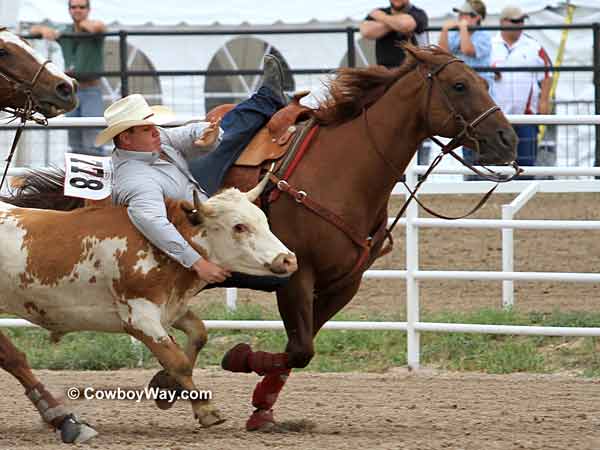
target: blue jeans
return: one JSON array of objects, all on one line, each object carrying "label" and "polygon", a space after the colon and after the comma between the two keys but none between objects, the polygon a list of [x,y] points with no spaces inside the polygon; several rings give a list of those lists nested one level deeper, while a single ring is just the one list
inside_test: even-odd
[{"label": "blue jeans", "polygon": [[283,106],[268,87],[263,86],[253,95],[248,99],[240,103],[223,117],[221,124],[224,134],[221,142],[215,150],[207,155],[196,159],[189,162],[189,167],[192,175],[210,196],[216,193],[220,188],[227,171],[233,164],[258,131],[265,125],[275,112]]},{"label": "blue jeans", "polygon": [[[214,151],[205,156],[196,159],[189,162],[190,171],[194,177],[210,196],[216,193],[220,188],[227,170],[233,165],[239,156],[255,135],[268,121],[277,110],[284,106],[278,99],[274,98],[271,90],[263,86],[252,96],[238,105],[224,116],[220,126],[224,132],[222,141]],[[224,282],[210,285],[206,288],[223,287],[232,287],[243,288],[273,292],[287,282],[290,278],[283,278],[268,276],[256,276],[239,273],[233,273],[231,277]]]},{"label": "blue jeans", "polygon": [[519,138],[519,141],[517,153],[517,163],[521,166],[533,166],[536,164],[537,154],[537,145],[538,125],[514,125],[513,127]]},{"label": "blue jeans", "polygon": [[[65,115],[68,117],[103,117],[104,107],[102,96],[102,91],[100,86],[90,86],[92,87],[81,88],[77,94],[79,102],[78,107]],[[72,152],[77,153],[100,156],[104,155],[102,147],[95,147],[95,140],[97,133],[97,129],[85,128],[68,129],[68,141]]]}]

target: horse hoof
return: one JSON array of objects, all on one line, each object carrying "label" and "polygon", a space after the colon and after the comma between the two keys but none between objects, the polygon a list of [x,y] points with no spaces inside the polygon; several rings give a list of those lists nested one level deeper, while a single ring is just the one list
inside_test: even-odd
[{"label": "horse hoof", "polygon": [[71,414],[66,417],[58,431],[63,442],[64,443],[70,443],[79,444],[87,441],[98,435],[98,432],[85,423],[80,422]]},{"label": "horse hoof", "polygon": [[[176,391],[177,393],[183,388],[169,375],[167,371],[163,369],[156,373],[150,381],[148,385],[151,389],[158,389],[168,391]],[[179,397],[178,395],[172,396],[165,396],[174,400],[172,401],[156,397],[154,400],[157,407],[162,410],[166,410],[171,409]]]},{"label": "horse hoof", "polygon": [[246,431],[268,431],[272,429],[275,425],[274,417],[272,408],[268,410],[260,409],[255,410],[246,423]]},{"label": "horse hoof", "polygon": [[238,372],[249,373],[252,371],[249,366],[248,361],[248,356],[252,351],[250,346],[245,343],[240,343],[235,346],[226,353],[223,358],[221,363],[221,367],[226,370],[233,372]]},{"label": "horse hoof", "polygon": [[224,423],[226,420],[221,415],[218,410],[214,410],[203,416],[198,419],[201,426],[206,428]]}]

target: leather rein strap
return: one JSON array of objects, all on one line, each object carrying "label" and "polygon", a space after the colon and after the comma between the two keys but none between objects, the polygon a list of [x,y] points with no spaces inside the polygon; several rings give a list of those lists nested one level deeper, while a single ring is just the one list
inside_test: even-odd
[{"label": "leather rein strap", "polygon": [[6,163],[0,184],[1,190],[7,175],[8,169],[11,163],[19,141],[24,129],[27,120],[32,120],[43,125],[47,125],[47,120],[34,117],[36,103],[33,94],[33,90],[45,66],[52,61],[46,60],[39,68],[31,81],[23,80],[18,80],[9,74],[5,72],[0,71],[0,77],[7,81],[12,87],[14,93],[22,93],[26,98],[24,106],[20,108],[0,108],[0,110],[8,112],[14,116],[13,120],[20,117],[20,124],[15,134],[10,151],[5,161]]}]

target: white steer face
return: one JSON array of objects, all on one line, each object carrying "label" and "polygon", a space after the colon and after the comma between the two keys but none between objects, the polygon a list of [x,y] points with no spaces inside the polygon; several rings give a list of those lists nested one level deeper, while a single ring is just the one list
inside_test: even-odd
[{"label": "white steer face", "polygon": [[255,197],[256,191],[243,193],[236,189],[228,189],[210,198],[206,203],[195,202],[194,211],[188,211],[188,218],[198,226],[198,232],[191,236],[191,241],[205,251],[209,260],[231,271],[253,275],[289,277],[297,270],[296,256],[270,231],[267,219],[262,210],[252,203]]}]

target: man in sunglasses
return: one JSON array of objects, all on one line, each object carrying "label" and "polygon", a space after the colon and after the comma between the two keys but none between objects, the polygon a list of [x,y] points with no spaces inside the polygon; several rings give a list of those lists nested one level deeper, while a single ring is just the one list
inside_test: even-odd
[{"label": "man in sunglasses", "polygon": [[[547,69],[539,72],[495,72],[495,93],[494,98],[505,114],[550,114],[549,96],[552,80],[550,74],[552,63],[544,48],[533,38],[518,27],[523,26],[525,21],[528,17],[521,8],[514,6],[507,6],[502,11],[500,17],[500,25],[507,28],[500,31],[492,40],[492,50],[491,65],[495,67],[538,67]],[[530,166],[535,165],[537,156],[537,145],[538,125],[514,125],[514,129],[519,137],[519,143],[517,153],[517,163],[522,166]]]},{"label": "man in sunglasses", "polygon": [[[104,36],[100,35],[92,37],[62,37],[60,33],[82,33],[93,34],[106,32],[107,28],[102,21],[89,19],[91,7],[90,0],[69,0],[68,7],[73,23],[62,27],[56,28],[41,25],[33,26],[30,30],[31,35],[40,35],[46,39],[58,42],[61,47],[65,64],[65,72],[79,81],[79,90],[77,94],[79,101],[78,107],[66,115],[70,117],[101,117],[104,110],[100,77],[97,73],[104,71]],[[68,132],[70,148],[74,152],[95,155],[102,155],[102,147],[98,147],[94,144],[96,132],[94,129],[70,129]]]}]

